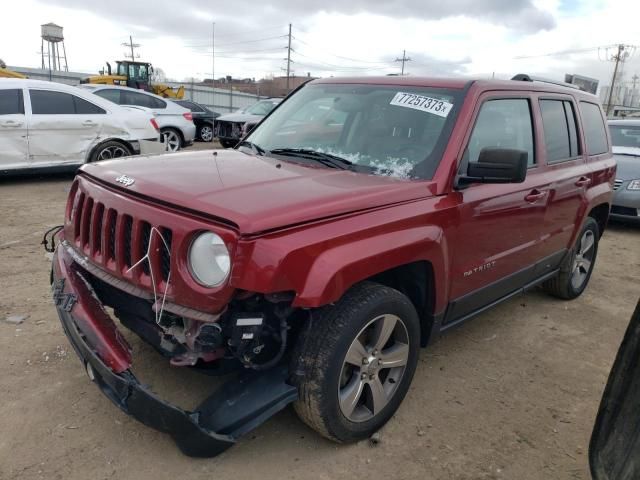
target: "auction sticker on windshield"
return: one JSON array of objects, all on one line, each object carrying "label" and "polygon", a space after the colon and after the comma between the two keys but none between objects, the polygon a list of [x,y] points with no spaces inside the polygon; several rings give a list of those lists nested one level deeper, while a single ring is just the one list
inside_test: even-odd
[{"label": "auction sticker on windshield", "polygon": [[434,98],[421,95],[403,92],[398,92],[393,98],[390,103],[392,105],[400,106],[422,111],[437,115],[443,117],[447,117],[453,106],[451,103]]}]

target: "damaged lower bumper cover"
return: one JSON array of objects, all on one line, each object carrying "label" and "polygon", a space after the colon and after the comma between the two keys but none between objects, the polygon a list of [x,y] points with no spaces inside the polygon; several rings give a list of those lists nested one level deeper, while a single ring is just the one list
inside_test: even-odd
[{"label": "damaged lower bumper cover", "polygon": [[148,426],[170,435],[184,454],[195,457],[214,457],[233,445],[238,437],[255,428],[297,398],[297,390],[286,382],[287,368],[275,368],[265,372],[245,374],[218,389],[193,411],[187,411],[164,401],[137,380],[131,369],[131,350],[83,276],[83,270],[66,250],[67,246],[61,243],[56,250],[53,260],[53,297],[64,331],[90,377],[107,397],[123,411]]}]

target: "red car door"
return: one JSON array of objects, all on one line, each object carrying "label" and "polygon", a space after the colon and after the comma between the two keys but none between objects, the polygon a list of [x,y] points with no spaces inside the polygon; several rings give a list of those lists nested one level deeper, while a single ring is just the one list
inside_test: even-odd
[{"label": "red car door", "polygon": [[535,107],[539,109],[544,146],[539,153],[540,160],[547,164],[549,182],[549,204],[545,217],[544,228],[548,235],[543,247],[543,255],[549,255],[569,248],[574,231],[581,226],[576,224],[584,214],[583,210],[587,205],[585,192],[593,180],[585,163],[584,149],[578,127],[575,102],[571,96],[557,95],[539,95]]},{"label": "red car door", "polygon": [[449,323],[459,320],[519,288],[532,279],[534,266],[540,257],[540,246],[544,237],[543,225],[549,195],[544,168],[539,164],[532,110],[532,99],[529,93],[520,92],[489,93],[481,97],[475,121],[464,151],[461,168],[466,168],[467,162],[477,161],[481,149],[487,147],[513,148],[528,151],[529,169],[524,183],[492,184],[474,184],[460,190],[459,221],[453,244],[450,292],[451,303],[444,322]]}]

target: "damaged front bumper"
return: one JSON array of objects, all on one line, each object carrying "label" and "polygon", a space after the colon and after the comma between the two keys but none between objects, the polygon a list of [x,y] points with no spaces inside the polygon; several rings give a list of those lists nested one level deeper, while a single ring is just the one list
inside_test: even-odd
[{"label": "damaged front bumper", "polygon": [[107,396],[123,411],[148,426],[170,435],[184,454],[196,457],[210,457],[218,455],[233,445],[238,437],[255,428],[297,398],[297,390],[286,382],[287,368],[277,367],[265,372],[244,374],[222,386],[193,411],[187,411],[163,401],[138,381],[131,370],[131,349],[111,318],[107,314],[83,274],[83,269],[66,250],[67,246],[63,243],[58,246],[54,255],[52,273],[54,302],[65,333],[82,362],[89,376]]}]

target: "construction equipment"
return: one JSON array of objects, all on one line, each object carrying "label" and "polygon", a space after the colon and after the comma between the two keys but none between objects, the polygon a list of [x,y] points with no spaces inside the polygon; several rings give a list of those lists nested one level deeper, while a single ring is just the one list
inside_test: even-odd
[{"label": "construction equipment", "polygon": [[107,72],[102,71],[100,75],[92,76],[82,80],[81,83],[116,85],[126,86],[151,92],[166,98],[181,99],[184,97],[184,87],[181,85],[177,90],[165,84],[152,82],[153,66],[149,63],[126,60],[116,61],[116,70],[113,74],[111,66],[107,61]]},{"label": "construction equipment", "polygon": [[0,58],[0,78],[27,78],[26,76],[17,72],[7,69],[6,64]]}]

